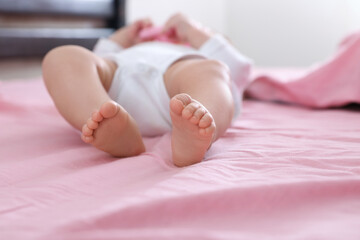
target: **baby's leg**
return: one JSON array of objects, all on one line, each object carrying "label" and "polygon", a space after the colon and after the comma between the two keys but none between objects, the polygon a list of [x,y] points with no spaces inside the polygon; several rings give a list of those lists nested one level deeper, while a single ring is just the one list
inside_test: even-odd
[{"label": "baby's leg", "polygon": [[83,48],[75,46],[63,46],[55,49],[49,52],[44,59],[43,64],[43,77],[48,90],[58,110],[68,122],[76,128],[82,131],[82,138],[85,142],[93,144],[94,146],[115,156],[129,156],[136,155],[144,151],[144,146],[137,126],[135,122],[123,108],[111,100],[107,93],[111,83],[116,66],[113,62],[101,58],[89,51]]},{"label": "baby's leg", "polygon": [[171,66],[165,74],[165,84],[168,92],[171,98],[170,105],[170,112],[173,124],[172,137],[172,151],[174,164],[178,166],[184,166],[196,163],[201,161],[212,142],[222,135],[230,125],[233,115],[234,109],[234,105],[230,87],[230,79],[227,67],[219,62],[211,60],[201,59],[189,59],[179,61]]}]

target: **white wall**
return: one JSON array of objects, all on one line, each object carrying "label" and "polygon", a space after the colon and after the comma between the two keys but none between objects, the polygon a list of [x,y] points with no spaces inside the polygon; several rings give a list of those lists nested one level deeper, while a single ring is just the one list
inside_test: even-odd
[{"label": "white wall", "polygon": [[306,66],[322,60],[331,54],[342,37],[347,33],[356,29],[360,29],[360,0],[128,0],[127,16],[130,22],[140,17],[149,16],[154,19],[156,24],[163,24],[168,17],[174,13],[180,11],[197,19],[207,25],[226,34],[241,51],[254,59],[256,64],[262,66]]},{"label": "white wall", "polygon": [[155,23],[159,25],[163,25],[168,18],[172,15],[178,12],[181,12],[194,18],[205,24],[218,31],[223,31],[227,22],[226,15],[226,5],[224,0],[127,0],[127,19],[129,23],[139,18],[147,17],[151,17]]},{"label": "white wall", "polygon": [[228,22],[226,31],[233,40],[237,47],[241,49],[254,59],[258,65],[269,66],[305,66],[317,61],[323,60],[332,53],[340,40],[344,35],[350,31],[360,27],[360,1],[356,0],[272,0],[268,1],[260,0],[227,0]]}]

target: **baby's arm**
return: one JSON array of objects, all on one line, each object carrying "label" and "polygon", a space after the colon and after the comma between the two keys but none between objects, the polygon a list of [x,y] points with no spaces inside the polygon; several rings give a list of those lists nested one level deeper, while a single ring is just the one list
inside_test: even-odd
[{"label": "baby's arm", "polygon": [[220,61],[226,64],[229,68],[231,77],[238,87],[242,90],[248,85],[252,61],[243,55],[234,47],[221,35],[213,32],[199,23],[181,14],[176,14],[168,20],[164,27],[164,32],[176,39],[180,41],[189,43],[192,47],[198,49],[200,53],[201,53],[208,58]]},{"label": "baby's arm", "polygon": [[243,92],[246,88],[250,82],[250,76],[252,65],[252,60],[247,57],[243,55],[226,39],[220,34],[216,34],[209,39],[200,47],[199,52],[205,56],[210,59],[214,59],[222,62],[226,64],[229,68],[231,77],[241,91]]},{"label": "baby's arm", "polygon": [[170,38],[171,38],[175,41],[186,43],[190,44],[193,48],[198,49],[208,40],[215,34],[209,30],[209,29],[197,22],[189,18],[182,14],[178,13],[171,17],[165,24],[163,28],[163,32]]},{"label": "baby's arm", "polygon": [[118,52],[125,48],[128,48],[142,41],[139,37],[139,32],[144,29],[152,26],[153,25],[150,19],[142,19],[138,20],[131,24],[119,29],[107,38],[101,38],[96,44],[93,50],[94,53],[100,56],[103,56],[110,53]]}]

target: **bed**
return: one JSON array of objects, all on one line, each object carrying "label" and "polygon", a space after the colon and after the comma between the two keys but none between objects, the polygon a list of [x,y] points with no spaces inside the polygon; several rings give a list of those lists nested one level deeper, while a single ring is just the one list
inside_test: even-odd
[{"label": "bed", "polygon": [[[318,76],[312,82],[324,82],[314,70],[256,70],[252,76],[253,82],[247,90],[248,99],[244,101],[242,114],[224,136],[214,144],[201,163],[183,168],[176,168],[171,161],[170,134],[145,139],[146,152],[136,157],[116,159],[82,142],[80,138],[80,133],[69,126],[56,110],[40,78],[0,81],[0,239],[192,239],[196,240],[225,239],[344,239],[355,240],[360,238],[360,113],[358,105],[346,105],[360,102],[359,75],[355,68],[353,75],[348,71],[329,82],[330,87],[309,100],[309,91],[300,91],[299,85],[305,87],[309,77]],[[339,89],[338,79],[343,79],[341,84],[351,83],[343,97],[329,95],[335,86]],[[346,51],[342,52],[324,65],[328,66],[342,55],[348,56]],[[350,48],[351,56],[357,54]]]},{"label": "bed", "polygon": [[0,3],[0,18],[1,22],[0,33],[0,57],[27,57],[42,56],[54,47],[66,44],[73,44],[80,45],[87,48],[92,49],[98,38],[107,36],[117,29],[125,24],[125,0],[35,0],[31,1],[23,0],[2,0]]}]

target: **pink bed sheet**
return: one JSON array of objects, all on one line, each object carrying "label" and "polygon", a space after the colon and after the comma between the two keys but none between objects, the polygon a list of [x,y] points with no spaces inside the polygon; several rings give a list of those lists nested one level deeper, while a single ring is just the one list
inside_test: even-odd
[{"label": "pink bed sheet", "polygon": [[184,168],[175,168],[170,159],[170,135],[146,139],[147,153],[131,158],[115,159],[100,151],[81,142],[79,133],[70,127],[56,111],[40,80],[29,81],[0,82],[0,239],[155,239],[234,239],[238,240],[245,239],[339,239],[356,240],[360,238],[360,112],[345,109],[315,110],[300,107],[255,101],[245,101],[242,115],[221,139],[214,143],[203,162]]}]

